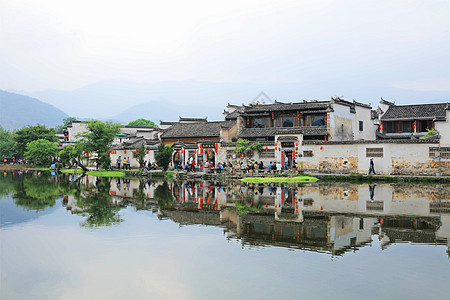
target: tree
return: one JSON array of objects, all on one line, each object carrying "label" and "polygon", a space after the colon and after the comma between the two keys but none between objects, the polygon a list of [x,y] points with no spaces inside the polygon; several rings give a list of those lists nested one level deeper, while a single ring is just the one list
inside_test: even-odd
[{"label": "tree", "polygon": [[85,171],[89,170],[81,163],[81,159],[83,154],[83,150],[82,145],[77,143],[73,147],[72,145],[66,146],[59,152],[59,156],[63,164],[75,163],[77,166],[81,166],[81,168]]},{"label": "tree", "polygon": [[159,126],[153,122],[153,121],[140,118],[134,121],[129,122],[128,126],[132,126],[147,127],[159,128]]},{"label": "tree", "polygon": [[69,118],[64,118],[62,123],[64,124],[60,125],[57,125],[56,128],[55,128],[58,133],[62,133],[63,132],[63,128],[66,127],[67,127],[68,124],[72,122],[77,120],[77,118],[75,117],[67,117]]},{"label": "tree", "polygon": [[161,209],[172,206],[173,204],[173,197],[170,191],[167,181],[164,181],[163,184],[156,187],[154,195],[154,199],[158,201],[158,207]]},{"label": "tree", "polygon": [[80,135],[83,139],[79,141],[82,145],[83,150],[87,152],[93,152],[97,153],[97,157],[95,159],[96,163],[101,165],[102,169],[111,169],[111,164],[110,153],[112,149],[112,143],[116,135],[119,131],[120,125],[111,122],[89,121],[87,127],[88,131],[81,134]]},{"label": "tree", "polygon": [[12,157],[14,154],[14,145],[13,134],[10,132],[4,129],[0,126],[0,158],[3,160],[4,157]]},{"label": "tree", "polygon": [[54,129],[50,129],[43,125],[37,125],[35,126],[29,126],[21,129],[14,132],[13,136],[14,144],[14,149],[19,157],[24,157],[24,154],[27,149],[27,144],[34,141],[41,139],[46,140],[50,142],[58,142],[58,138],[56,136],[56,132]]},{"label": "tree", "polygon": [[47,165],[51,163],[51,158],[57,155],[59,149],[58,144],[44,139],[38,139],[38,140],[27,143],[27,150],[24,154],[26,159],[28,159],[38,165]]},{"label": "tree", "polygon": [[244,139],[238,139],[237,143],[236,144],[236,153],[239,154],[243,154],[247,153],[251,151],[257,151],[259,154],[262,150],[262,145],[258,142],[257,142],[250,144],[250,142],[248,140]]},{"label": "tree", "polygon": [[138,161],[140,166],[142,166],[144,162],[144,158],[147,153],[147,151],[145,145],[145,141],[142,145],[135,148],[134,156]]},{"label": "tree", "polygon": [[162,167],[164,171],[167,171],[170,162],[172,157],[172,147],[169,145],[165,145],[161,142],[158,147],[158,151],[155,155],[155,159],[158,166]]}]

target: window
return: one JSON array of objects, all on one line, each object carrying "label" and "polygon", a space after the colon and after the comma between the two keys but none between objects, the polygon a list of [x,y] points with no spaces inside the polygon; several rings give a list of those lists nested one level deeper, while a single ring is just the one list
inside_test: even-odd
[{"label": "window", "polygon": [[293,127],[293,117],[283,117],[283,127]]},{"label": "window", "polygon": [[307,115],[306,118],[306,122],[305,126],[311,126],[311,115]]},{"label": "window", "polygon": [[411,122],[409,121],[403,121],[403,127],[402,131],[405,132],[411,132]]},{"label": "window", "polygon": [[393,133],[394,128],[393,127],[393,122],[385,122],[386,128],[385,126],[386,130],[386,133]]},{"label": "window", "polygon": [[317,115],[313,117],[312,126],[321,126],[325,125],[325,122],[324,115]]},{"label": "window", "polygon": [[263,118],[255,118],[253,121],[253,128],[265,128],[265,119]]},{"label": "window", "polygon": [[441,147],[439,152],[439,147],[430,147],[429,150],[429,157],[432,158],[438,158],[439,156],[446,159],[450,158],[450,147]]},{"label": "window", "polygon": [[359,131],[363,131],[363,123],[364,125],[363,121],[359,121]]},{"label": "window", "polygon": [[310,149],[309,151],[303,151],[303,157],[313,157],[313,153]]},{"label": "window", "polygon": [[372,157],[383,157],[383,148],[366,148],[366,156],[367,158]]}]

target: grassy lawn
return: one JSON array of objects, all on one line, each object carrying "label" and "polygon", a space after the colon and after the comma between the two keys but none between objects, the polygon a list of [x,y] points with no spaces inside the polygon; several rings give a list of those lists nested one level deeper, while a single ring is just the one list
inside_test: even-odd
[{"label": "grassy lawn", "polygon": [[83,172],[83,170],[81,169],[76,169],[78,170],[72,169],[64,169],[59,171],[61,171],[61,173],[71,173],[71,174],[75,173],[82,174]]},{"label": "grassy lawn", "polygon": [[318,178],[307,176],[299,176],[295,177],[250,177],[241,179],[239,180],[243,182],[254,183],[292,183],[290,182],[299,183],[304,183],[315,182],[319,180]]},{"label": "grassy lawn", "polygon": [[100,170],[102,171],[95,170],[97,171],[92,171],[85,173],[88,175],[102,177],[125,177],[125,172],[119,171],[110,171]]}]

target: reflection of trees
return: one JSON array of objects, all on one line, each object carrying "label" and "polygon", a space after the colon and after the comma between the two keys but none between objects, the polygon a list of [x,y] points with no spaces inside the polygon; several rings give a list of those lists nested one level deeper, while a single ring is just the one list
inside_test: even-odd
[{"label": "reflection of trees", "polygon": [[0,175],[1,176],[0,185],[0,197],[3,196],[9,195],[12,191],[13,193],[13,178],[12,173],[2,172],[4,173]]},{"label": "reflection of trees", "polygon": [[172,196],[167,182],[165,181],[164,183],[155,188],[154,198],[157,200],[159,209],[162,209],[166,207],[172,206],[173,202],[173,198]]},{"label": "reflection of trees", "polygon": [[15,192],[13,196],[16,205],[21,206],[29,210],[37,210],[35,211],[43,210],[48,207],[53,207],[60,195],[58,187],[58,183],[55,181],[51,181],[49,176],[39,175],[41,176],[26,177],[21,180],[14,180],[14,190]]},{"label": "reflection of trees", "polygon": [[95,227],[116,225],[123,221],[120,217],[119,213],[120,207],[113,205],[111,199],[113,198],[109,195],[110,183],[108,179],[105,178],[97,182],[97,191],[88,191],[84,196],[77,200],[77,207],[80,209],[83,216],[87,217],[82,226],[94,228]]}]

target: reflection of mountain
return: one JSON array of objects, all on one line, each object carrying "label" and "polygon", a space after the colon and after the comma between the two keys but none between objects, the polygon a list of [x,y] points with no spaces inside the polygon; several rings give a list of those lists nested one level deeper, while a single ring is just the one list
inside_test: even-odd
[{"label": "reflection of mountain", "polygon": [[15,204],[13,199],[9,196],[5,196],[0,199],[0,227],[10,226],[31,221],[36,219],[44,215],[50,214],[56,210],[59,205],[56,205],[52,207],[48,207],[44,209],[39,211],[27,210]]}]

